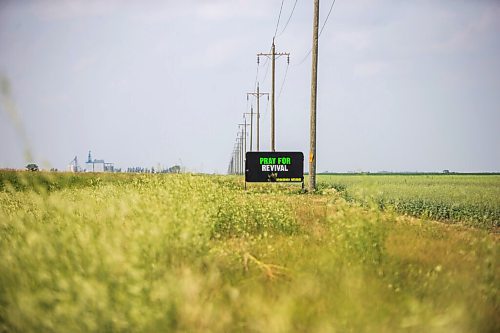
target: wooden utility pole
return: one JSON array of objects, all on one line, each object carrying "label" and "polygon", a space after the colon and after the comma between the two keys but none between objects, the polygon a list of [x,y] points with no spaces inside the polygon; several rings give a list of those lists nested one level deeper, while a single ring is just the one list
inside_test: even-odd
[{"label": "wooden utility pole", "polygon": [[253,92],[247,93],[247,101],[249,95],[255,96],[257,100],[257,104],[256,123],[256,152],[260,151],[260,131],[259,127],[260,119],[260,96],[267,95],[267,96],[269,100],[269,93],[260,93],[259,88],[259,83],[257,83],[257,88],[256,92]]},{"label": "wooden utility pole", "polygon": [[247,133],[246,132],[246,127],[250,125],[246,123],[246,119],[244,116],[244,122],[243,124],[239,124],[237,125],[242,126],[242,133],[241,131],[242,138],[241,156],[242,164],[242,174],[244,174],[245,167],[246,151],[247,147],[246,140]]},{"label": "wooden utility pole", "polygon": [[271,137],[272,143],[271,143],[273,153],[275,150],[275,62],[276,56],[274,39],[273,37],[272,50],[272,95],[271,102],[272,106],[271,115]]},{"label": "wooden utility pole", "polygon": [[234,172],[232,173],[237,174],[238,174],[239,170],[239,145],[238,138],[237,136],[236,141],[233,149],[234,151],[234,166],[233,168]]},{"label": "wooden utility pole", "polygon": [[274,153],[275,149],[275,63],[276,57],[278,57],[286,55],[289,64],[289,59],[290,53],[283,52],[277,53],[275,50],[275,43],[273,38],[271,53],[257,53],[259,63],[259,56],[266,56],[271,58],[272,66],[272,81],[271,104],[271,149]]},{"label": "wooden utility pole", "polygon": [[247,149],[247,145],[246,140],[247,134],[246,130],[247,126],[250,126],[250,124],[247,124],[246,119],[247,118],[243,117],[244,119],[244,123],[240,124],[237,125],[242,126],[242,131],[244,146],[244,154],[246,154]]},{"label": "wooden utility pole", "polygon": [[251,106],[251,112],[249,113],[244,113],[245,120],[246,122],[246,118],[245,115],[250,115],[250,147],[249,151],[253,151],[253,114],[254,116],[253,110],[253,106]]},{"label": "wooden utility pole", "polygon": [[[244,161],[243,144],[243,135],[240,139],[240,174],[243,174],[244,165]],[[242,132],[243,134],[243,131]]]},{"label": "wooden utility pole", "polygon": [[244,149],[243,157],[244,161],[246,157],[247,144],[246,140],[247,136],[246,130],[247,122],[246,124],[246,119],[243,115],[244,120],[243,129],[244,137],[243,135]]},{"label": "wooden utility pole", "polygon": [[239,138],[237,142],[238,147],[237,150],[237,169],[236,174],[240,175],[241,165],[241,138]]},{"label": "wooden utility pole", "polygon": [[309,192],[312,192],[316,190],[316,124],[317,90],[318,55],[318,35],[319,13],[319,0],[314,0],[314,8],[313,31],[312,61],[311,93],[310,116],[310,144],[309,167]]},{"label": "wooden utility pole", "polygon": [[237,139],[233,150],[233,174],[235,174],[237,173],[238,163],[238,146]]},{"label": "wooden utility pole", "polygon": [[243,130],[238,134],[242,135],[238,137],[238,146],[239,144],[238,153],[238,174],[241,174],[243,169]]}]

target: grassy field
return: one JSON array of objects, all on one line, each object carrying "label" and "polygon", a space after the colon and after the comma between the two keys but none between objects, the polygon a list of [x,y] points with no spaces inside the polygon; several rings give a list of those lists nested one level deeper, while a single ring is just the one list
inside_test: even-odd
[{"label": "grassy field", "polygon": [[[388,178],[372,183],[364,179],[321,177],[321,191],[315,195],[301,194],[297,186],[252,184],[245,193],[241,178],[229,176],[165,175],[9,173],[0,172],[0,332],[398,332],[500,332],[498,236],[480,220],[460,217],[454,225],[398,214],[398,210],[380,204],[379,197],[401,201],[420,198],[470,207],[486,202],[485,207],[498,213],[498,178],[471,178],[463,184],[450,178]],[[467,227],[479,221],[478,228]],[[468,194],[475,187],[479,194]]]},{"label": "grassy field", "polygon": [[402,213],[420,217],[446,221],[451,223],[460,222],[471,226],[483,228],[500,228],[500,175],[319,175],[318,180],[326,185],[335,187],[345,199],[366,204],[374,203],[381,208],[390,208]]}]

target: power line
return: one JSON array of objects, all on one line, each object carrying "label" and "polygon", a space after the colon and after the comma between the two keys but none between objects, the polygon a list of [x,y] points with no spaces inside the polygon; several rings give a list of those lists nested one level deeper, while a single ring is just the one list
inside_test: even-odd
[{"label": "power line", "polygon": [[257,61],[256,75],[255,79],[254,88],[256,87],[258,82],[259,68],[259,62]]},{"label": "power line", "polygon": [[286,80],[289,67],[289,66],[288,62],[287,65],[283,80],[282,82],[278,96],[278,100],[280,97]]},{"label": "power line", "polygon": [[283,34],[287,27],[292,17],[297,4],[298,0],[295,0],[295,2],[292,9],[291,13],[286,23],[284,28],[282,30],[278,36],[281,36]]},{"label": "power line", "polygon": [[307,60],[312,51],[312,50],[311,48],[308,52],[301,60],[296,66],[298,66],[302,65],[305,61],[306,60]]},{"label": "power line", "polygon": [[[322,26],[319,33],[318,38],[320,37],[327,23],[333,8],[334,4],[335,4],[335,0],[333,0],[326,18],[325,21]],[[312,51],[312,47],[308,52],[301,60],[296,66],[298,66],[305,62],[306,59],[308,58]]]},{"label": "power line", "polygon": [[335,4],[335,0],[333,0],[330,8],[324,23],[323,24],[320,30],[318,38],[322,33],[324,28],[325,28],[326,23],[327,23],[333,8],[334,4]]},{"label": "power line", "polygon": [[276,36],[278,29],[281,15],[283,7],[284,1],[285,0],[282,0],[281,4],[278,18],[275,31],[273,39],[273,41]]},{"label": "power line", "polygon": [[268,59],[266,59],[266,63],[267,63],[265,74],[263,79],[262,82],[266,82],[265,81],[267,77],[267,75],[269,71],[270,63]]},{"label": "power line", "polygon": [[[274,42],[278,31],[282,13],[283,11],[284,0],[282,0],[276,25],[270,52],[266,54],[262,53],[257,55],[257,65],[255,78],[255,82],[254,86],[258,89],[259,77],[259,68],[260,66],[259,55],[266,55],[266,63],[264,64],[266,67],[265,75],[263,80],[266,80],[269,69],[269,63],[271,62],[267,56],[272,56],[273,77],[272,86],[273,90],[272,97],[273,95],[272,112],[272,148],[274,151],[274,99],[275,63],[275,56],[288,55],[287,67],[281,87],[279,92],[278,99],[282,92],[288,71],[289,65],[289,53],[275,53],[275,44]],[[295,0],[292,10],[283,29],[281,30],[280,35],[284,33],[292,17],[297,4],[298,0]],[[266,112],[268,107],[269,103],[269,98],[266,107]],[[248,97],[247,100],[247,104],[246,109],[248,109]]]},{"label": "power line", "polygon": [[[266,80],[269,69],[269,63],[270,65],[269,58],[266,57],[263,66],[266,66],[266,70],[264,76],[264,78],[259,82],[263,82]],[[256,88],[256,87],[258,83],[258,74],[257,72],[256,80],[254,88]],[[260,59],[258,55],[257,58],[257,65],[260,66]],[[269,51],[269,54],[272,50],[272,44],[271,47]]]}]

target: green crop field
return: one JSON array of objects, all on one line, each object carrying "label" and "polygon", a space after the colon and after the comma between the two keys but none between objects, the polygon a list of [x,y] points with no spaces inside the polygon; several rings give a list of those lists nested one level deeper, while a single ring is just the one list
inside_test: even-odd
[{"label": "green crop field", "polygon": [[500,332],[500,267],[498,259],[499,176],[320,176],[320,191],[316,194],[301,194],[299,185],[253,184],[244,192],[242,178],[237,176],[94,174],[0,172],[0,332]]},{"label": "green crop field", "polygon": [[364,203],[373,203],[382,208],[389,208],[405,214],[426,218],[441,220],[452,223],[459,222],[475,227],[488,228],[500,228],[500,175],[321,175],[317,178],[327,186],[331,186],[338,190],[346,200]]}]

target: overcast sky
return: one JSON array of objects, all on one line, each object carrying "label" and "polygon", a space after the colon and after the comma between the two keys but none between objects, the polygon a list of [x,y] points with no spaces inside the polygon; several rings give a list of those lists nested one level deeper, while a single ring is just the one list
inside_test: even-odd
[{"label": "overcast sky", "polygon": [[[247,102],[246,93],[254,90],[257,74],[256,53],[269,51],[280,11],[281,0],[101,1],[10,1],[0,0],[0,72],[4,91],[0,108],[0,167],[22,168],[26,163],[26,150],[31,151],[33,161],[45,167],[65,169],[76,154],[82,163],[91,149],[94,158],[104,159],[121,167],[183,164],[189,171],[225,173],[227,168],[243,112],[249,112],[253,99]],[[399,1],[337,0],[320,39],[318,97],[318,171],[462,171],[500,171],[500,1],[477,1],[443,0]],[[276,133],[277,150],[302,151],[307,157],[309,149],[309,116],[311,56],[302,61],[312,46],[312,0],[298,0],[294,13],[284,31],[295,0],[284,0],[276,41],[278,51],[291,53],[288,71],[286,57],[277,60],[277,76]],[[261,105],[261,150],[270,150],[270,106],[265,98]],[[270,91],[270,64],[262,58],[257,76],[263,91]],[[324,22],[331,4],[331,0],[322,0],[320,23]]]}]

